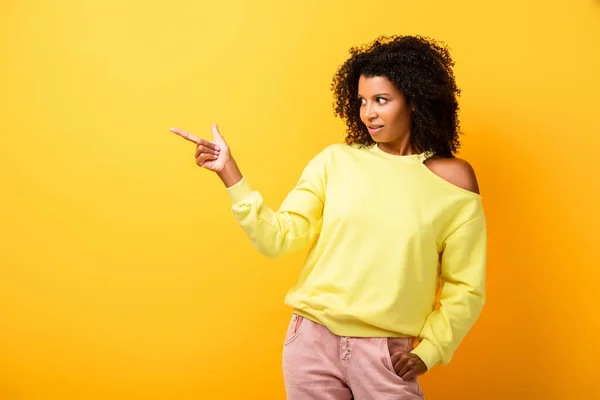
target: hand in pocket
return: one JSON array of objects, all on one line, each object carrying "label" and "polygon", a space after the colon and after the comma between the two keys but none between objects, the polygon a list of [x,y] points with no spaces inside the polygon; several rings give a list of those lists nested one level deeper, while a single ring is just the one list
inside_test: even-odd
[{"label": "hand in pocket", "polygon": [[427,372],[427,366],[417,355],[407,351],[399,351],[391,355],[391,359],[394,370],[402,379],[409,380],[414,378]]}]

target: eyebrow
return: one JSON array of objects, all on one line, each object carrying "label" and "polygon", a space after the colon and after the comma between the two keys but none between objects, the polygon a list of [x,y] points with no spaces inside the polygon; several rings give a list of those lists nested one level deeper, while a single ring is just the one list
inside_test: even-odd
[{"label": "eyebrow", "polygon": [[[385,95],[390,96],[390,94],[386,93],[378,93],[380,94],[375,94],[374,97]],[[364,97],[359,94],[356,96],[360,97]]]}]

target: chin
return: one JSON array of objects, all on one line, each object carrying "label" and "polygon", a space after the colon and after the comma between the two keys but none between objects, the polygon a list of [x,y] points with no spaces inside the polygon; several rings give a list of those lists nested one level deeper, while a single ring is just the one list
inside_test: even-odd
[{"label": "chin", "polygon": [[371,135],[372,140],[376,142],[377,143],[386,143],[390,141],[383,138],[376,136],[378,135]]}]

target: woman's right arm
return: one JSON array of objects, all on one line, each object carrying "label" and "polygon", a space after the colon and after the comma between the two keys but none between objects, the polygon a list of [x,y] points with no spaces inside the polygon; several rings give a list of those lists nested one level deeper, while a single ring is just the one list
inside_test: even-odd
[{"label": "woman's right arm", "polygon": [[325,197],[326,173],[326,151],[322,152],[309,162],[293,190],[288,195],[277,212],[264,204],[262,196],[256,191],[252,190],[248,182],[239,169],[226,143],[215,125],[213,129],[214,140],[210,142],[177,129],[170,130],[197,144],[196,161],[198,165],[215,172],[223,182],[233,202],[232,211],[234,216],[255,248],[264,255],[273,258],[281,257],[296,250],[309,246],[320,231]]}]

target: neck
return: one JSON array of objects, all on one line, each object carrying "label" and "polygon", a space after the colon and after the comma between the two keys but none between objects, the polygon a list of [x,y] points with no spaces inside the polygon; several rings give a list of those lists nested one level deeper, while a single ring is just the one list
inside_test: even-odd
[{"label": "neck", "polygon": [[389,142],[382,142],[375,144],[383,151],[395,155],[405,156],[406,155],[411,155],[420,153],[420,150],[414,145],[410,139],[410,136],[404,136],[406,137],[399,138],[393,141]]}]

